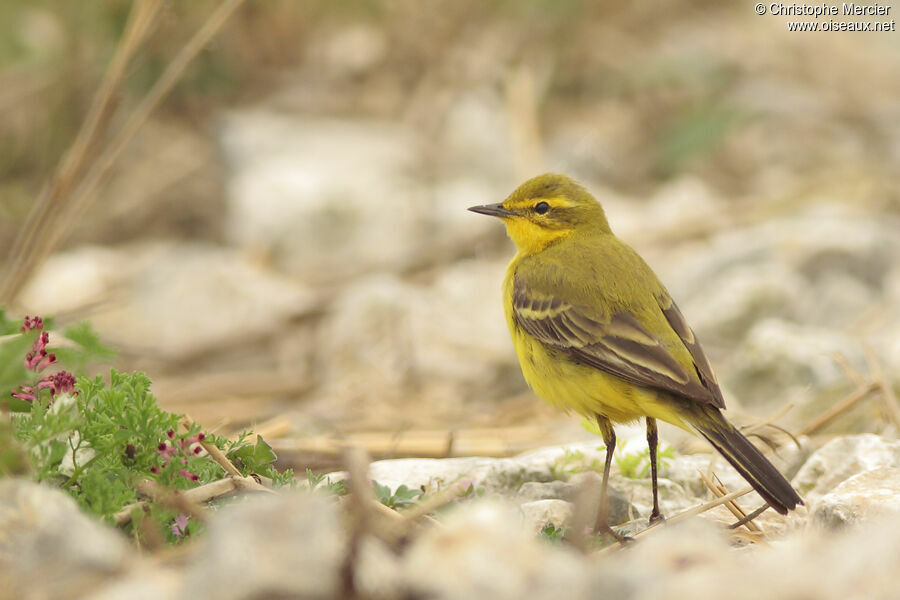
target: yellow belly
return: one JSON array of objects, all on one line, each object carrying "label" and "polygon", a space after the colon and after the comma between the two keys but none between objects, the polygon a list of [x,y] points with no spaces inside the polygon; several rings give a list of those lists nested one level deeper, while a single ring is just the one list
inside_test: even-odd
[{"label": "yellow belly", "polygon": [[573,411],[591,420],[597,415],[606,417],[615,423],[629,423],[647,415],[689,430],[689,426],[680,417],[666,394],[647,388],[641,387],[593,367],[577,363],[567,357],[561,352],[548,348],[519,327],[512,313],[511,302],[506,302],[506,318],[525,380],[538,396],[552,405],[566,412]]}]

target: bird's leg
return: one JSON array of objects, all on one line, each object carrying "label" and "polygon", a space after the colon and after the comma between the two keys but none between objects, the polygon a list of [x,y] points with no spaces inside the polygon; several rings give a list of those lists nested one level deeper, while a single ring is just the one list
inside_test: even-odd
[{"label": "bird's leg", "polygon": [[648,416],[646,419],[647,440],[649,448],[649,454],[651,473],[653,501],[653,507],[649,520],[650,526],[665,519],[660,512],[658,499],[657,464],[658,438],[658,431],[656,419]]},{"label": "bird's leg", "polygon": [[605,417],[597,415],[596,419],[606,448],[606,454],[601,486],[600,507],[595,529],[599,533],[606,533],[614,537],[618,542],[623,544],[631,539],[616,532],[610,527],[609,522],[608,482],[609,478],[612,460],[616,445],[616,436],[611,421]]}]

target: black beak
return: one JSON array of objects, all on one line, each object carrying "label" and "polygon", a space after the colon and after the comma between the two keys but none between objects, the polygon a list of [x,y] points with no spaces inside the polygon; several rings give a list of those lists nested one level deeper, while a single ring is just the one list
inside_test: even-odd
[{"label": "black beak", "polygon": [[477,213],[492,216],[503,218],[506,217],[514,216],[515,213],[504,208],[500,202],[495,204],[491,204],[479,206],[475,206],[468,208],[468,210]]}]

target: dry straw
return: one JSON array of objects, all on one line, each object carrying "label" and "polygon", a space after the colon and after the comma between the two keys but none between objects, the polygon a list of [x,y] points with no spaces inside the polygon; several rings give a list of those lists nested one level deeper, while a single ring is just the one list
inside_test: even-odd
[{"label": "dry straw", "polygon": [[196,33],[184,46],[116,133],[109,139],[107,135],[108,127],[116,111],[121,90],[133,58],[148,39],[162,7],[162,0],[135,0],[122,35],[77,136],[33,206],[12,248],[0,281],[0,304],[11,304],[33,273],[62,242],[95,199],[97,190],[105,181],[124,150],[160,103],[171,91],[190,63],[245,0],[227,0],[218,6]]}]

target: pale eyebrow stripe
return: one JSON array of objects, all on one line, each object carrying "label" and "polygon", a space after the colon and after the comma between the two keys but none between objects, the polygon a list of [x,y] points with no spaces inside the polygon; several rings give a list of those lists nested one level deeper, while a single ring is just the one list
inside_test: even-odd
[{"label": "pale eyebrow stripe", "polygon": [[506,206],[511,209],[529,207],[534,205],[542,201],[547,202],[553,208],[568,208],[574,206],[574,202],[570,199],[563,196],[553,196],[555,197],[541,198],[533,198],[518,200],[511,202]]}]

